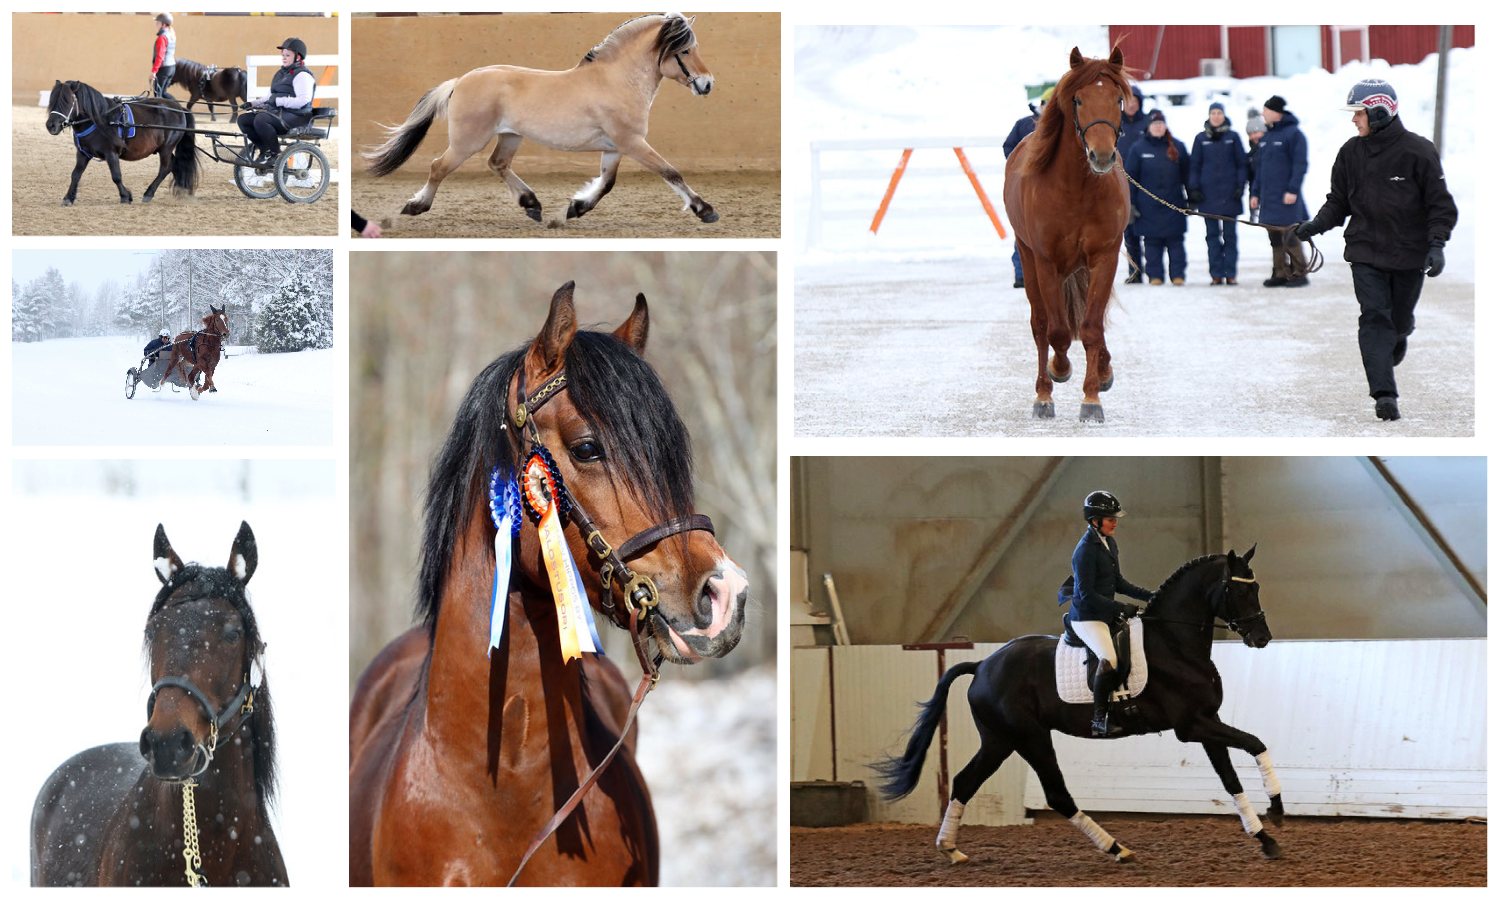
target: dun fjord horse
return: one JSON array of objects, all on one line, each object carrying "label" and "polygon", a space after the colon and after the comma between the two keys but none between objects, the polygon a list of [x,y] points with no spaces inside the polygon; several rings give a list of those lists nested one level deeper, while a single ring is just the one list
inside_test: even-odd
[{"label": "dun fjord horse", "polygon": [[110,99],[83,82],[56,82],[50,94],[47,130],[54,136],[71,127],[77,156],[69,188],[61,205],[70,207],[75,202],[80,179],[90,160],[104,158],[123,204],[133,203],[133,195],[122,183],[120,160],[137,161],[155,154],[160,157],[159,171],[143,196],[143,202],[151,202],[160,183],[171,173],[174,194],[195,192],[199,173],[193,134],[151,126],[165,125],[177,129],[194,129],[194,116],[171,98],[131,98],[123,101]]},{"label": "dun fjord horse", "polygon": [[[651,656],[685,664],[727,654],[740,640],[749,582],[716,541],[708,517],[694,514],[689,437],[658,377],[642,358],[649,324],[645,297],[613,334],[577,330],[571,281],[555,293],[546,322],[533,342],[494,361],[474,380],[432,469],[417,604],[423,622],[388,645],[361,676],[351,704],[350,884],[355,885],[635,885],[656,884],[660,851],[651,801],[628,741],[573,810],[520,870],[527,849],[596,767],[608,759],[650,682],[644,678],[633,700],[620,672],[606,657],[563,661],[557,611],[534,518],[523,516],[518,536],[500,536],[486,500],[486,485],[506,483],[528,461],[549,456],[559,483],[559,511],[578,528],[567,530],[565,551],[576,560],[589,604],[617,625],[629,627],[642,665],[654,672]],[[492,653],[489,640],[497,547],[510,546],[509,592],[493,599],[508,624]]]},{"label": "dun fjord horse", "polygon": [[425,93],[404,125],[387,129],[391,137],[366,155],[371,174],[381,177],[395,171],[414,153],[436,116],[449,119],[449,147],[432,163],[428,183],[402,208],[402,215],[418,215],[431,208],[439,183],[498,134],[499,139],[487,165],[505,180],[518,204],[532,220],[541,221],[541,203],[511,167],[511,161],[525,138],[555,150],[602,152],[601,175],[576,193],[567,210],[567,218],[579,217],[593,209],[614,184],[622,153],[663,178],[702,222],[714,223],[720,216],[688,186],[680,174],[646,142],[650,109],[664,77],[691,88],[696,95],[708,95],[714,80],[700,54],[691,19],[672,13],[640,17],[624,23],[586,54],[577,66],[565,71],[545,71],[509,66],[491,66],[470,71]]},{"label": "dun fjord horse", "polygon": [[[1080,419],[1086,422],[1103,422],[1103,411],[1098,394],[1111,388],[1114,378],[1103,327],[1123,234],[1129,218],[1129,193],[1116,147],[1123,118],[1123,102],[1129,91],[1118,46],[1107,60],[1085,58],[1073,48],[1070,71],[1059,80],[1033,134],[1024,139],[1007,160],[1003,200],[1016,235],[1039,359],[1033,417],[1053,418],[1052,382],[1066,382],[1073,372],[1066,354],[1072,340],[1081,338],[1087,360]],[[1047,350],[1049,343],[1055,353],[1049,366]]]},{"label": "dun fjord horse", "polygon": [[[220,359],[223,339],[229,335],[225,307],[216,308],[211,305],[209,315],[202,318],[204,328],[196,332],[185,331],[177,335],[172,344],[171,357],[166,370],[168,378],[175,371],[180,371],[193,399],[197,399],[201,391],[216,392],[213,380],[213,374]],[[205,380],[201,390],[196,379],[200,372],[204,374]]]},{"label": "dun fjord horse", "polygon": [[[264,647],[244,588],[256,569],[258,552],[249,524],[242,523],[224,568],[185,565],[172,548],[160,524],[155,533],[153,566],[162,586],[153,603],[144,634],[153,686],[139,742],[102,745],[74,755],[51,775],[36,798],[32,819],[31,882],[33,886],[168,886],[189,884],[287,886],[287,875],[268,813],[276,781],[275,738],[270,692],[263,676]],[[84,711],[100,697],[74,698]]]},{"label": "dun fjord horse", "polygon": [[179,58],[173,76],[172,83],[186,87],[190,94],[186,109],[190,112],[195,103],[204,100],[210,111],[211,120],[216,120],[215,103],[229,104],[232,113],[236,98],[241,105],[248,100],[248,76],[246,70],[235,67],[221,68]]},{"label": "dun fjord horse", "polygon": [[[1256,839],[1265,857],[1276,858],[1281,852],[1277,841],[1264,831],[1229,761],[1230,748],[1254,755],[1270,800],[1269,821],[1279,827],[1283,817],[1281,788],[1265,745],[1253,735],[1224,724],[1217,715],[1223,699],[1222,683],[1210,657],[1215,620],[1223,620],[1249,646],[1262,649],[1271,639],[1250,563],[1255,547],[1243,555],[1210,555],[1186,563],[1168,578],[1141,615],[1148,677],[1131,713],[1118,718],[1125,730],[1116,738],[1172,730],[1180,741],[1201,743],[1216,773],[1234,800],[1246,832]],[[1053,748],[1051,731],[1083,738],[1091,737],[1092,702],[1065,704],[1059,696],[1055,667],[1057,637],[1034,635],[1013,639],[981,662],[964,662],[949,668],[921,712],[903,756],[875,764],[882,777],[881,792],[889,801],[908,795],[917,785],[929,746],[942,717],[951,685],[961,676],[973,675],[967,698],[981,742],[980,749],[954,780],[952,797],[938,835],[937,846],[955,864],[968,860],[955,846],[964,807],[1012,753],[1018,753],[1037,774],[1049,807],[1071,820],[1098,849],[1125,863],[1134,855],[1077,807],[1068,791]]]}]

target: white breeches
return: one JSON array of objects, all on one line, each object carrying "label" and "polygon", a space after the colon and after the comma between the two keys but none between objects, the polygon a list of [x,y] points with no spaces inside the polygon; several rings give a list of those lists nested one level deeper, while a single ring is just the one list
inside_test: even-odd
[{"label": "white breeches", "polygon": [[1118,662],[1108,624],[1100,621],[1075,621],[1071,623],[1074,631],[1088,646],[1101,661],[1106,660],[1114,667],[1118,668]]}]

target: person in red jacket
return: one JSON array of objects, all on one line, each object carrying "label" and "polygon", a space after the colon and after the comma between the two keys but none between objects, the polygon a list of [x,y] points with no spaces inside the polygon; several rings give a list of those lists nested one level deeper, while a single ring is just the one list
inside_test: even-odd
[{"label": "person in red jacket", "polygon": [[175,68],[175,52],[176,36],[172,24],[172,15],[164,12],[157,15],[154,20],[157,24],[156,36],[153,50],[153,59],[151,73],[151,92],[154,97],[165,97],[167,88],[171,84]]}]

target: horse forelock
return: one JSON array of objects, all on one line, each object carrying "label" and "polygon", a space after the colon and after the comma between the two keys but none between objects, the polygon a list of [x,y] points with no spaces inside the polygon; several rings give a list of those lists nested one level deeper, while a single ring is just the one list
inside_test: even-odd
[{"label": "horse forelock", "polygon": [[1085,58],[1079,66],[1071,69],[1060,78],[1053,90],[1052,98],[1043,109],[1034,133],[1030,139],[1034,141],[1033,150],[1026,160],[1025,174],[1036,175],[1048,168],[1060,150],[1072,123],[1073,101],[1081,89],[1097,81],[1112,83],[1125,96],[1130,95],[1130,87],[1122,68],[1118,70],[1106,59]]},{"label": "horse forelock", "polygon": [[656,41],[655,48],[658,52],[658,66],[669,56],[691,51],[696,45],[696,37],[687,19],[680,14],[664,16]]}]

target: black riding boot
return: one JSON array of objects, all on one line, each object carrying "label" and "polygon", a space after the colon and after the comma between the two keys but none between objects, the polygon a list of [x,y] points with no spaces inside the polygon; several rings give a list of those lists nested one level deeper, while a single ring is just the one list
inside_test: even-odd
[{"label": "black riding boot", "polygon": [[1121,733],[1122,729],[1118,724],[1109,721],[1109,698],[1118,686],[1118,671],[1106,661],[1101,660],[1096,674],[1094,690],[1094,714],[1092,722],[1092,733],[1094,737],[1105,737]]}]

